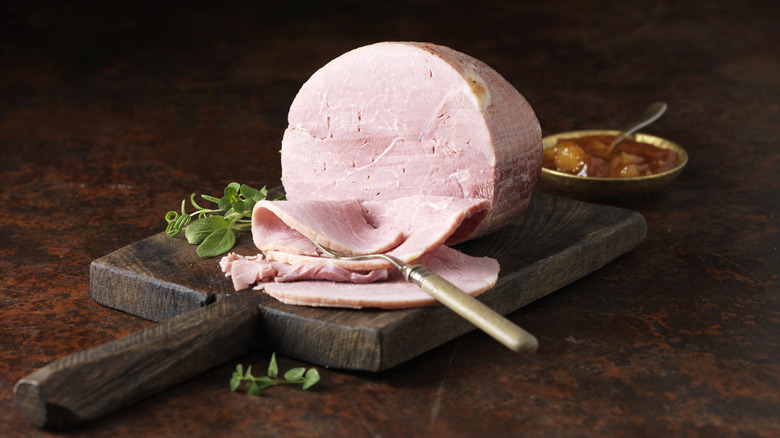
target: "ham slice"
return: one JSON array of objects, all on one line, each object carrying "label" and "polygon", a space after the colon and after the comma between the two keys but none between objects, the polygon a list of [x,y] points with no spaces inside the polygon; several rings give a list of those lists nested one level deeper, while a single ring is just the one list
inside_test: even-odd
[{"label": "ham slice", "polygon": [[490,211],[471,232],[454,235],[450,244],[485,234],[507,224],[527,207],[542,164],[541,129],[532,108],[516,89],[495,71],[479,60],[445,47],[425,43],[384,42],[355,49],[333,60],[316,72],[302,87],[291,105],[288,117],[289,124],[282,139],[282,181],[288,199],[384,201],[421,194],[488,200]]},{"label": "ham slice", "polygon": [[321,280],[362,284],[386,280],[388,276],[388,269],[377,269],[364,272],[356,272],[326,263],[297,264],[269,261],[260,254],[253,256],[242,256],[235,253],[231,253],[221,259],[220,266],[226,277],[231,277],[235,291],[242,290],[256,284],[255,289],[261,289],[263,284],[270,281],[279,282],[285,282],[307,280]]},{"label": "ham slice", "polygon": [[316,248],[310,239],[315,240],[322,245],[336,250],[352,254],[380,253],[396,247],[404,238],[403,233],[391,224],[384,226],[373,226],[364,215],[360,203],[355,200],[329,202],[315,200],[301,202],[289,201],[261,201],[256,204],[252,217],[252,234],[255,245],[263,251],[280,250],[298,254],[317,255]]},{"label": "ham slice", "polygon": [[[470,257],[442,244],[463,229],[467,232],[487,213],[487,200],[417,195],[390,201],[345,202],[341,201],[264,201],[257,203],[253,212],[252,233],[256,244],[266,256],[247,257],[229,256],[222,261],[223,272],[232,277],[235,288],[245,288],[254,283],[270,295],[285,303],[316,306],[395,308],[432,305],[436,301],[417,286],[406,282],[396,270],[387,280],[388,263],[382,260],[337,260],[319,257],[310,239],[330,245],[337,241],[353,252],[369,244],[381,246],[395,241],[395,233],[401,231],[402,241],[388,253],[401,259],[424,265],[470,294],[476,295],[492,287],[497,279],[499,265],[494,259]],[[293,278],[285,275],[286,271],[304,274]],[[312,280],[328,280],[332,281],[305,281],[308,274]],[[376,234],[383,237],[379,240],[373,239]],[[347,226],[340,225],[342,219]]]},{"label": "ham slice", "polygon": [[[328,307],[362,308],[367,307],[391,309],[435,305],[436,301],[417,286],[403,280],[397,271],[393,271],[388,281],[365,284],[342,283],[315,281],[305,281],[282,283],[268,283],[263,286],[266,293],[283,302],[289,304]],[[441,245],[422,256],[418,261],[465,292],[475,296],[491,288],[497,280],[499,270],[498,261],[485,257],[479,258],[469,256],[446,246]]]},{"label": "ham slice", "polygon": [[[261,201],[256,204],[252,217],[252,234],[256,246],[273,260],[293,264],[318,264],[322,262],[311,240],[336,250],[354,254],[368,254],[385,252],[407,262],[416,259],[428,251],[447,241],[451,236],[464,232],[468,233],[488,213],[488,203],[484,200],[418,195],[389,201]],[[388,263],[382,260],[360,261],[335,260],[329,263],[353,270],[367,270],[388,267]]]}]

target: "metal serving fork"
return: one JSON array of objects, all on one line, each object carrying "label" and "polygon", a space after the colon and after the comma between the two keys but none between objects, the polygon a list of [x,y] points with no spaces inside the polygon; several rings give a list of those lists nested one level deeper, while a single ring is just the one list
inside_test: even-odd
[{"label": "metal serving fork", "polygon": [[533,335],[447,281],[424,266],[408,264],[395,257],[385,254],[375,254],[351,255],[330,249],[314,242],[315,246],[325,255],[332,258],[350,260],[384,259],[401,272],[406,281],[414,283],[441,303],[491,336],[513,351],[518,352],[534,352],[538,347],[538,341]]}]

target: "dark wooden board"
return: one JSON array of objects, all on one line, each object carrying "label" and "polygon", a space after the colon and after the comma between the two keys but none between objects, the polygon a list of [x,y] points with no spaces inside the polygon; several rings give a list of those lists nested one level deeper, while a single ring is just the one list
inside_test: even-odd
[{"label": "dark wooden board", "polygon": [[[501,314],[508,314],[598,269],[633,248],[646,237],[646,221],[639,213],[604,205],[587,203],[535,193],[529,208],[510,225],[488,236],[459,245],[458,249],[475,256],[488,256],[498,259],[502,270],[496,286],[478,298]],[[259,344],[284,355],[326,367],[373,371],[380,371],[394,366],[474,329],[472,325],[442,306],[398,310],[314,308],[286,305],[264,295],[259,300],[262,334]],[[160,233],[111,253],[93,262],[90,269],[91,294],[98,303],[147,319],[159,322],[186,313],[233,293],[231,281],[220,273],[218,259],[201,259],[183,238],[172,238]],[[240,239],[235,251],[246,255],[258,253],[247,234]]]}]

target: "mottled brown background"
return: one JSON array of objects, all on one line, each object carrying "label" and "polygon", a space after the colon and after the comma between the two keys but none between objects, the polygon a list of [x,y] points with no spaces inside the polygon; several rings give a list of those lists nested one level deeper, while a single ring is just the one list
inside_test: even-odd
[{"label": "mottled brown background", "polygon": [[[690,151],[690,165],[671,188],[648,198],[615,204],[641,212],[649,222],[648,238],[637,249],[601,270],[511,315],[542,341],[537,355],[519,358],[476,331],[382,374],[369,374],[320,369],[324,380],[311,391],[279,386],[258,397],[228,391],[228,379],[237,362],[264,369],[271,352],[257,351],[89,426],[62,434],[66,436],[519,436],[780,436],[780,315],[778,303],[778,173],[780,142],[780,12],[775,0],[665,2],[652,0],[523,2],[482,1],[324,2],[317,6],[303,3],[34,1],[3,1],[1,5],[0,115],[0,433],[4,437],[61,435],[32,428],[13,406],[12,387],[18,379],[54,359],[115,339],[151,323],[98,305],[88,295],[88,266],[92,260],[164,229],[163,216],[191,192],[217,193],[232,179],[254,185],[278,185],[280,174],[278,150],[288,108],[300,85],[320,66],[349,49],[381,40],[427,41],[449,46],[486,61],[515,85],[534,106],[545,133],[588,128],[619,128],[654,99],[669,102],[668,114],[646,131],[678,142]],[[281,356],[281,369],[302,363]]]}]

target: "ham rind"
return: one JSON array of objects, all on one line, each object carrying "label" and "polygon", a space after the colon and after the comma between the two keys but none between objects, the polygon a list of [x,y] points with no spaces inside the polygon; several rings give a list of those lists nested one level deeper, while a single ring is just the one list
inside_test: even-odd
[{"label": "ham rind", "polygon": [[[417,286],[404,280],[395,270],[388,281],[365,284],[302,281],[285,283],[264,283],[262,287],[266,293],[287,304],[323,307],[372,308],[392,309],[435,305],[436,301]],[[491,288],[497,280],[499,267],[497,260],[485,257],[479,258],[469,256],[443,245],[423,255],[418,261],[470,295],[476,296]]]},{"label": "ham rind", "polygon": [[388,42],[358,48],[335,59],[316,72],[302,87],[291,106],[281,148],[282,180],[288,200],[334,200],[385,201],[422,194],[487,200],[490,212],[473,224],[471,232],[455,234],[449,243],[455,243],[485,234],[511,222],[513,218],[526,209],[541,169],[542,157],[541,130],[533,110],[517,90],[496,72],[479,60],[445,47],[424,43]]}]

